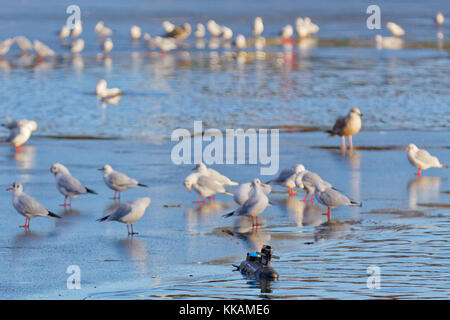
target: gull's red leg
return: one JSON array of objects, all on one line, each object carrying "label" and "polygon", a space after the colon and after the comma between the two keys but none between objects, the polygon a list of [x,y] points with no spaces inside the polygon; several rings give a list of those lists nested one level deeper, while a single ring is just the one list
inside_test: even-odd
[{"label": "gull's red leg", "polygon": [[66,204],[67,196],[65,196],[64,199],[64,204],[59,205],[65,207],[68,206]]},{"label": "gull's red leg", "polygon": [[200,201],[203,196],[200,194],[198,199],[197,200],[197,201],[192,202],[194,203],[200,203]]},{"label": "gull's red leg", "polygon": [[328,218],[328,222],[330,219],[330,209],[328,206],[328,209],[326,213],[322,213],[322,215],[326,215]]},{"label": "gull's red leg", "polygon": [[304,199],[300,201],[306,202],[307,200],[308,195],[309,197],[309,193],[308,191]]},{"label": "gull's red leg", "polygon": [[421,172],[422,170],[423,169],[419,168],[417,173],[415,174],[420,177],[421,176]]}]

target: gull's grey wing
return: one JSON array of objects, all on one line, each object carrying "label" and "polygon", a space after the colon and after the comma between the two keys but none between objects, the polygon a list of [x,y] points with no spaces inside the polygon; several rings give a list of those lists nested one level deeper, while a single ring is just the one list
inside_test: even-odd
[{"label": "gull's grey wing", "polygon": [[129,203],[125,203],[121,205],[118,208],[112,212],[107,219],[108,220],[114,220],[119,221],[124,217],[129,214],[132,210],[132,205]]},{"label": "gull's grey wing", "polygon": [[438,165],[439,163],[439,162],[438,158],[433,156],[427,151],[423,149],[419,149],[415,154],[415,158],[419,161],[426,164],[431,164]]},{"label": "gull's grey wing", "polygon": [[338,134],[344,129],[347,124],[349,119],[345,116],[340,116],[336,121],[333,127],[329,132],[330,134],[334,135]]},{"label": "gull's grey wing", "polygon": [[319,193],[319,201],[321,202],[325,205],[329,207],[335,207],[343,205],[350,205],[351,201],[348,197],[333,189],[327,189],[326,191],[322,192]]},{"label": "gull's grey wing", "polygon": [[108,179],[111,184],[117,186],[121,187],[124,186],[131,186],[136,185],[138,184],[137,180],[133,179],[129,177],[125,174],[120,172],[115,171],[109,175]]},{"label": "gull's grey wing", "polygon": [[82,194],[87,193],[87,191],[86,187],[82,185],[80,181],[71,175],[62,174],[57,177],[57,183],[59,188],[63,189],[68,193],[75,193]]},{"label": "gull's grey wing", "polygon": [[48,210],[35,199],[32,197],[24,193],[22,193],[17,199],[15,203],[14,204],[17,210],[23,214],[27,214],[27,213],[36,215],[47,216],[48,214]]},{"label": "gull's grey wing", "polygon": [[226,192],[226,189],[222,186],[224,185],[219,184],[215,179],[208,176],[200,176],[197,182],[198,185],[209,189],[214,191],[217,193],[222,193]]},{"label": "gull's grey wing", "polygon": [[289,178],[294,174],[295,174],[295,169],[293,168],[287,168],[283,170],[282,170],[278,177],[275,179],[270,182],[272,182],[281,183],[285,181]]}]

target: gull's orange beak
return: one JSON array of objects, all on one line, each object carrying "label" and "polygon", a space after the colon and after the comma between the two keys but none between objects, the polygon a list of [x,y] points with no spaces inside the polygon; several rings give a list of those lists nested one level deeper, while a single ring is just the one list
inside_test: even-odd
[{"label": "gull's orange beak", "polygon": [[7,188],[6,191],[9,191],[14,189],[11,187]]},{"label": "gull's orange beak", "polygon": [[408,148],[404,148],[403,151],[408,151]]},{"label": "gull's orange beak", "polygon": [[189,192],[191,192],[191,187],[188,187]]}]

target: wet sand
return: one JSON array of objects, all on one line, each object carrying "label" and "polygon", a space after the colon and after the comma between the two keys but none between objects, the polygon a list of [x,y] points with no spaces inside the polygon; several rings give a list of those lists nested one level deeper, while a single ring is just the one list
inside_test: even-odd
[{"label": "wet sand", "polygon": [[[450,160],[449,132],[363,131],[354,138],[357,150],[343,152],[339,148],[340,138],[330,138],[322,132],[280,133],[280,168],[302,162],[306,168],[317,172],[350,197],[363,202],[363,208],[340,208],[333,210],[330,223],[320,213],[327,211],[321,206],[305,206],[298,200],[304,197],[304,191],[289,199],[283,189],[276,187],[270,197],[274,204],[260,216],[263,226],[252,230],[245,219],[235,228],[236,218],[225,219],[220,216],[236,206],[230,196],[218,195],[215,201],[202,206],[192,204],[198,194],[188,192],[183,185],[184,177],[191,173],[192,165],[174,166],[170,160],[171,143],[152,144],[144,140],[86,140],[33,137],[20,154],[15,154],[8,144],[0,144],[2,189],[0,193],[2,218],[0,238],[0,299],[133,299],[140,298],[215,299],[230,298],[249,299],[272,298],[276,299],[325,298],[447,298],[450,289],[449,274],[450,251],[447,245],[449,239],[449,169],[429,169],[420,179],[413,174],[417,171],[410,165],[402,148],[411,142],[426,148],[444,162]],[[104,185],[101,172],[96,170],[107,163],[150,187],[132,189],[122,194],[122,201],[149,196],[152,202],[145,216],[135,224],[136,237],[128,237],[124,224],[96,222],[114,203],[110,198],[114,193]],[[249,280],[233,270],[232,264],[239,264],[249,250],[259,250],[263,243],[271,244],[280,259],[272,262],[281,280],[267,284]],[[10,192],[3,191],[14,181],[21,181],[26,191],[63,219],[32,218],[29,232],[19,228],[24,219],[12,206]],[[64,163],[73,174],[99,195],[83,195],[73,201],[71,209],[62,209],[63,196],[57,191],[50,169],[52,162]],[[218,165],[214,167],[238,182],[246,182],[260,175],[257,165]],[[67,267],[77,264],[81,271],[81,289],[67,290]],[[381,268],[381,289],[367,289],[367,269],[371,264]]]}]

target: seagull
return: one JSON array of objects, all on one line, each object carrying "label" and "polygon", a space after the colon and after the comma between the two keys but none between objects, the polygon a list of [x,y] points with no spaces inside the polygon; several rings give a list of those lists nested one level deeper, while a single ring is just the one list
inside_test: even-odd
[{"label": "seagull", "polygon": [[98,36],[102,38],[106,36],[111,36],[113,32],[112,31],[110,28],[106,27],[105,26],[103,21],[99,21],[96,25],[94,30],[98,35]]},{"label": "seagull", "polygon": [[352,108],[349,112],[347,116],[342,116],[337,119],[332,129],[327,131],[331,136],[338,135],[342,137],[342,148],[344,149],[346,148],[345,141],[345,137],[349,138],[350,149],[354,148],[353,147],[352,142],[352,136],[356,134],[360,131],[361,127],[361,118],[362,114],[358,108]]},{"label": "seagull", "polygon": [[242,34],[238,34],[236,37],[235,41],[235,45],[238,49],[239,51],[245,48],[246,48],[247,44],[246,43],[246,39]]},{"label": "seagull", "polygon": [[309,17],[302,18],[300,17],[296,19],[296,21],[295,26],[297,34],[300,39],[309,37],[313,34],[314,34],[318,32],[320,28],[319,29],[318,25],[314,24]]},{"label": "seagull", "polygon": [[130,31],[131,38],[134,40],[138,40],[141,36],[142,32],[140,27],[136,25],[132,25],[134,26],[131,26]]},{"label": "seagull", "polygon": [[162,26],[164,29],[166,33],[168,33],[172,32],[175,28],[176,26],[174,24],[169,21],[163,21]]},{"label": "seagull", "polygon": [[42,61],[45,58],[51,56],[55,56],[56,54],[55,52],[39,40],[33,40],[33,47],[36,52],[38,56],[38,61]]},{"label": "seagull", "polygon": [[201,162],[200,162],[192,169],[195,170],[202,175],[206,175],[209,176],[224,186],[236,186],[240,184],[238,183],[233,181],[227,177],[221,174],[217,171],[211,168],[207,168],[205,164]]},{"label": "seagull", "polygon": [[[97,169],[104,172],[103,177],[105,184],[115,192],[114,195],[113,200],[120,199],[120,193],[134,187],[140,186],[141,187],[148,187],[148,186],[140,183],[136,180],[129,177],[125,174],[121,172],[113,170],[113,169],[110,165],[106,164],[103,168]],[[116,197],[116,193],[119,195]]]},{"label": "seagull", "polygon": [[25,119],[21,119],[23,120],[11,121],[5,126],[10,129],[10,134],[6,141],[11,143],[15,148],[16,152],[21,152],[21,147],[28,141],[31,136],[31,133],[37,130],[37,123],[34,121],[30,121]]},{"label": "seagull", "polygon": [[402,28],[397,24],[393,22],[388,22],[386,25],[387,29],[390,30],[394,37],[399,37],[404,35],[405,33],[404,29]]},{"label": "seagull", "polygon": [[171,38],[176,40],[180,40],[180,41],[185,39],[190,35],[191,31],[191,26],[189,23],[185,23],[181,26],[175,26],[171,31],[165,32],[167,33],[163,36],[166,38]]},{"label": "seagull", "polygon": [[229,41],[233,36],[233,32],[231,28],[224,26],[222,26],[222,32],[221,37],[222,35],[222,40],[227,41]]},{"label": "seagull", "polygon": [[263,21],[261,17],[257,17],[254,19],[253,34],[255,38],[256,38],[260,37],[264,29],[264,26]]},{"label": "seagull", "polygon": [[4,56],[9,52],[10,48],[14,41],[12,41],[14,40],[9,38],[1,42],[0,43],[0,56]]},{"label": "seagull", "polygon": [[61,28],[59,35],[61,40],[65,40],[67,38],[71,35],[71,30],[66,26],[68,25],[63,25]]},{"label": "seagull", "polygon": [[82,38],[78,38],[72,42],[70,46],[70,49],[72,53],[79,53],[84,49],[85,43],[83,39]]},{"label": "seagull", "polygon": [[317,174],[311,171],[306,170],[296,175],[295,180],[296,186],[303,189],[307,191],[305,198],[301,201],[306,202],[309,195],[311,195],[310,202],[312,203],[314,199],[315,190],[319,190],[323,191],[328,188],[332,188],[332,185],[328,182],[324,180]]},{"label": "seagull", "polygon": [[[64,202],[61,206],[65,207],[67,206],[71,206],[71,202],[73,198],[77,198],[80,195],[89,193],[93,194],[97,194],[96,192],[88,188],[81,184],[79,180],[72,176],[67,168],[63,165],[59,163],[54,163],[51,167],[50,171],[55,175],[57,189],[63,194],[65,198]],[[65,204],[68,197],[70,200],[69,204]]]},{"label": "seagull", "polygon": [[409,161],[414,167],[418,168],[417,176],[421,176],[421,171],[431,168],[445,168],[449,167],[445,164],[442,164],[437,157],[433,156],[427,151],[424,149],[420,149],[414,144],[409,144],[407,148],[404,149],[404,151],[407,151],[407,156]]},{"label": "seagull", "polygon": [[114,46],[113,42],[111,38],[106,38],[104,42],[102,44],[102,49],[105,54],[107,54],[112,50]]},{"label": "seagull", "polygon": [[296,175],[306,170],[304,166],[300,164],[296,165],[282,170],[278,177],[274,179],[267,182],[266,183],[266,184],[273,185],[278,185],[286,187],[289,189],[289,196],[291,196],[295,194],[293,189],[295,186],[295,179]]},{"label": "seagull", "polygon": [[444,15],[440,12],[438,12],[434,18],[435,25],[439,27],[440,26],[443,24],[445,19],[444,20]]},{"label": "seagull", "polygon": [[[252,220],[252,227],[258,226],[258,217],[266,208],[269,204],[268,198],[262,188],[261,183],[259,179],[254,179],[251,186],[254,190],[254,191],[247,201],[244,202],[244,204],[232,212],[231,212],[222,216],[224,217],[229,217],[234,215],[236,216],[240,216],[244,215],[251,216]],[[256,224],[254,219],[256,216]]]},{"label": "seagull", "polygon": [[361,207],[363,203],[350,200],[348,197],[336,190],[331,188],[321,189],[316,186],[315,198],[322,204],[328,207],[327,213],[322,213],[327,216],[329,220],[330,216],[330,209],[335,208],[339,206],[357,206]]},{"label": "seagull", "polygon": [[21,54],[23,55],[26,54],[27,51],[29,51],[33,50],[33,45],[31,41],[27,38],[24,36],[18,36],[13,39],[16,44],[18,45],[21,50]]},{"label": "seagull", "polygon": [[118,96],[122,95],[122,90],[118,88],[107,88],[107,84],[106,80],[102,79],[97,82],[96,87],[96,93],[99,98],[106,99],[112,98]]},{"label": "seagull", "polygon": [[207,28],[210,33],[212,37],[219,37],[222,31],[221,27],[213,20],[209,20],[207,23]]},{"label": "seagull", "polygon": [[[96,221],[116,221],[127,224],[128,235],[139,234],[133,230],[133,223],[134,223],[143,217],[147,208],[151,203],[151,199],[147,197],[139,198],[135,200],[127,202],[121,205],[116,209],[108,215]],[[131,233],[129,230],[129,225],[131,225]]]},{"label": "seagull", "polygon": [[81,35],[82,31],[83,31],[82,24],[80,20],[77,20],[75,23],[71,32],[71,36],[75,38]]},{"label": "seagull", "polygon": [[202,202],[204,204],[207,198],[214,198],[215,194],[220,194],[220,193],[229,195],[233,196],[233,194],[226,191],[225,186],[212,177],[208,175],[204,175],[198,172],[195,172],[186,177],[184,184],[185,186],[190,192],[192,188],[199,193],[199,198],[193,203],[200,203],[201,198],[204,198]]},{"label": "seagull", "polygon": [[48,210],[35,199],[23,192],[23,187],[19,182],[14,182],[12,186],[6,189],[7,191],[14,190],[13,195],[13,206],[21,215],[25,216],[26,220],[24,225],[19,227],[28,229],[30,226],[30,219],[38,216],[49,217],[62,218]]},{"label": "seagull", "polygon": [[283,27],[281,33],[280,32],[282,41],[284,43],[292,42],[291,36],[293,35],[293,28],[291,25],[287,25]]},{"label": "seagull", "polygon": [[385,49],[398,50],[403,48],[403,46],[404,42],[402,38],[396,37],[384,37],[379,34],[375,36],[376,48],[379,49]]},{"label": "seagull", "polygon": [[[251,182],[247,183],[245,183],[240,185],[234,192],[234,193],[233,197],[234,201],[240,205],[242,205],[247,201],[254,191],[254,189]],[[263,191],[266,195],[270,193],[271,191],[271,186],[267,184],[261,184],[261,187]]]},{"label": "seagull", "polygon": [[198,25],[197,23],[197,27],[195,32],[194,33],[195,37],[198,38],[204,38],[205,34],[206,34],[206,30],[203,24],[199,23]]},{"label": "seagull", "polygon": [[165,38],[158,36],[154,39],[154,44],[160,49],[163,54],[164,54],[169,51],[173,50],[177,48],[177,45],[174,39],[170,38]]}]

